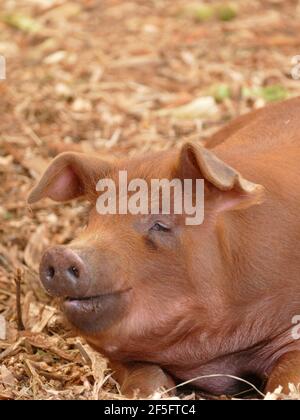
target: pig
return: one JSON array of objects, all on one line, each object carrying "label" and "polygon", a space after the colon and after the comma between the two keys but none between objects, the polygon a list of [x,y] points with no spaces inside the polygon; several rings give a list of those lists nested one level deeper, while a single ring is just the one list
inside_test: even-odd
[{"label": "pig", "polygon": [[[215,395],[239,393],[244,385],[237,378],[259,385],[266,393],[281,385],[287,393],[289,383],[300,384],[300,343],[293,334],[294,329],[293,318],[300,314],[300,118],[300,98],[295,99],[269,106],[235,120],[203,144],[190,142],[178,149],[111,161],[75,152],[66,152],[56,157],[29,196],[29,205],[47,197],[59,203],[83,197],[91,203],[88,224],[76,240],[67,246],[54,246],[46,251],[40,265],[40,279],[49,294],[60,298],[65,315],[75,330],[85,338],[90,345],[108,358],[124,395],[148,396],[158,389],[172,390],[176,384],[186,381],[203,392]],[[205,216],[203,224],[196,226],[185,226],[183,215],[134,215],[130,214],[98,215],[96,208],[97,193],[96,188],[99,179],[108,178],[117,181],[120,170],[126,170],[130,179],[141,178],[149,182],[154,178],[203,179],[205,187]]]}]

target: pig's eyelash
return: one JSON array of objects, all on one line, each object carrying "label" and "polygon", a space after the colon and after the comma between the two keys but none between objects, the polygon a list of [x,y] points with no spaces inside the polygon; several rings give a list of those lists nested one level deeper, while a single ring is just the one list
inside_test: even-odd
[{"label": "pig's eyelash", "polygon": [[158,221],[153,224],[154,225],[150,228],[150,232],[166,232],[164,233],[170,232],[171,229],[163,223]]}]

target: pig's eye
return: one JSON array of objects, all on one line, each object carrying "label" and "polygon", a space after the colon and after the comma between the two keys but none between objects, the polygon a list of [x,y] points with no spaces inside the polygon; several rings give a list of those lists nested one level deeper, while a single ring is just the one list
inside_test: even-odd
[{"label": "pig's eye", "polygon": [[170,232],[171,229],[169,227],[164,224],[160,222],[156,222],[150,229],[150,232]]}]

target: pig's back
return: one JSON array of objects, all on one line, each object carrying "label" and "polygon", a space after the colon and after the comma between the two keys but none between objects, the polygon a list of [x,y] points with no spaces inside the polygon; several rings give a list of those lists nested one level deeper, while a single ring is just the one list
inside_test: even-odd
[{"label": "pig's back", "polygon": [[[244,126],[238,121],[237,125],[232,124],[229,136],[212,149],[219,157],[239,171],[247,178],[253,182],[264,185],[267,189],[275,195],[279,194],[289,200],[296,199],[299,203],[300,195],[300,102],[300,98],[296,98],[291,100],[268,107],[244,117]],[[293,186],[293,195],[290,190],[289,186]]]},{"label": "pig's back", "polygon": [[231,153],[248,154],[262,152],[285,145],[300,144],[300,98],[296,98],[273,105],[267,107],[239,117],[217,133],[207,142],[206,146],[218,152],[223,153],[230,149]]}]

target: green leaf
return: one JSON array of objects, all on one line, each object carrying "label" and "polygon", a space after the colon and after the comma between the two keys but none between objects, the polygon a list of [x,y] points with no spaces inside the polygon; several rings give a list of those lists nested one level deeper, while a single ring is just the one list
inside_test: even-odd
[{"label": "green leaf", "polygon": [[225,84],[218,84],[220,85],[215,85],[211,88],[210,92],[217,102],[222,102],[227,99],[231,97],[231,89],[229,85]]},{"label": "green leaf", "polygon": [[242,97],[245,99],[253,98],[253,96],[257,96],[254,91],[254,90],[248,87],[242,87]]},{"label": "green leaf", "polygon": [[260,89],[260,96],[267,102],[272,102],[281,101],[287,99],[289,95],[288,92],[285,87],[284,87],[280,85],[271,85],[273,86],[264,87]]},{"label": "green leaf", "polygon": [[181,9],[179,15],[185,16],[195,20],[201,23],[207,22],[215,17],[215,8],[212,6],[206,4],[198,3],[190,3],[192,4],[188,4]]},{"label": "green leaf", "polygon": [[197,7],[195,7],[194,14],[195,19],[200,22],[206,22],[210,20],[214,17],[214,9],[212,6],[206,5],[200,5]]},{"label": "green leaf", "polygon": [[35,33],[39,32],[42,28],[39,22],[35,20],[28,16],[20,14],[7,14],[2,17],[3,22],[12,27],[27,33]]},{"label": "green leaf", "polygon": [[244,99],[248,99],[250,98],[254,99],[256,98],[260,98],[264,99],[265,102],[271,102],[282,101],[288,98],[289,97],[289,93],[287,89],[283,86],[281,85],[269,85],[271,86],[263,87],[255,87],[253,88],[243,87],[242,91],[242,95]]},{"label": "green leaf", "polygon": [[221,5],[216,8],[216,13],[219,20],[226,22],[230,21],[236,18],[237,16],[237,10],[233,5],[227,4],[223,4],[225,5]]}]

